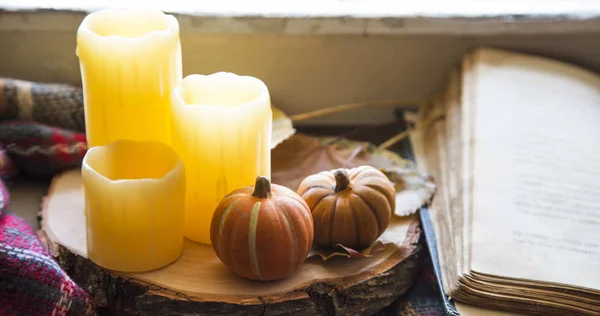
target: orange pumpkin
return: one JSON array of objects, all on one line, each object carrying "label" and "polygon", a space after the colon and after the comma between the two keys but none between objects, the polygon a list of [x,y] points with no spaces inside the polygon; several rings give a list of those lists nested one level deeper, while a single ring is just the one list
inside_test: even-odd
[{"label": "orange pumpkin", "polygon": [[353,169],[340,169],[322,172],[305,178],[301,183],[297,191],[307,203],[311,210],[313,216],[315,233],[314,242],[316,246],[332,247],[339,244],[356,249],[366,248],[374,242],[384,231],[389,225],[395,209],[395,188],[391,181],[380,171],[370,166],[361,166]]},{"label": "orange pumpkin", "polygon": [[282,279],[293,273],[306,258],[312,245],[314,233],[313,222],[309,209],[304,200],[293,191],[285,187],[270,183],[266,177],[257,177],[255,185],[235,190],[223,198],[213,214],[211,225],[211,241],[218,258],[235,274],[244,278],[264,281]]}]

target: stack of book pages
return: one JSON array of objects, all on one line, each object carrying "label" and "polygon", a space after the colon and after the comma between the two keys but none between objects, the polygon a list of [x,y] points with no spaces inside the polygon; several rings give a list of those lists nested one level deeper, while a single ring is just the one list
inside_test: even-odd
[{"label": "stack of book pages", "polygon": [[429,210],[435,234],[435,240],[444,290],[451,299],[462,303],[521,313],[544,315],[600,315],[600,76],[581,68],[545,58],[493,49],[481,48],[465,56],[460,66],[452,73],[444,94],[421,109],[411,140],[417,164],[433,176],[439,187]]}]

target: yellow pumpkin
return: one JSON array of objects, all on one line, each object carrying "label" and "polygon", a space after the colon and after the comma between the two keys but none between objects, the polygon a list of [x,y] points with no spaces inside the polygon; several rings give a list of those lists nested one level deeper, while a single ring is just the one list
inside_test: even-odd
[{"label": "yellow pumpkin", "polygon": [[266,177],[257,177],[254,187],[250,186],[233,191],[222,199],[214,212],[211,224],[211,243],[218,257],[234,274],[247,279],[267,281],[281,279],[286,277],[293,273],[306,258],[312,245],[314,230],[312,218],[310,211],[305,201],[292,190],[286,187],[270,183]]},{"label": "yellow pumpkin", "polygon": [[297,192],[306,202],[310,208],[313,216],[315,234],[313,243],[320,246],[331,247],[339,244],[356,249],[366,248],[374,242],[385,230],[390,224],[395,208],[395,188],[391,181],[379,170],[370,166],[361,166],[353,169],[340,169],[322,172],[309,176],[302,181]]}]

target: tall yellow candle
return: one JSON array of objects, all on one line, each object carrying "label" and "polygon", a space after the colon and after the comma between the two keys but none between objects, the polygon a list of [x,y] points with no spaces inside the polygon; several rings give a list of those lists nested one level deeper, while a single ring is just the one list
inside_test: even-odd
[{"label": "tall yellow candle", "polygon": [[160,141],[170,145],[170,95],[173,88],[182,78],[181,50],[179,36],[179,26],[175,17],[153,10],[129,9],[127,10],[103,10],[95,12],[85,17],[77,32],[77,53],[79,57],[84,95],[86,132],[89,147],[103,145],[119,139],[144,140]]},{"label": "tall yellow candle", "polygon": [[127,140],[120,140],[107,145],[93,147],[87,152],[82,165],[82,178],[84,191],[88,258],[100,266],[114,270],[129,272],[146,271],[162,267],[174,261],[180,256],[183,246],[183,232],[185,181],[184,166],[174,151],[166,145],[155,141],[139,142]]},{"label": "tall yellow candle", "polygon": [[221,199],[228,193],[235,189],[253,184],[258,175],[270,177],[270,144],[272,121],[269,92],[265,84],[257,78],[222,72],[206,76],[202,75],[189,75],[174,89],[172,97],[173,133],[172,146],[185,164],[187,180],[185,222],[185,237],[204,244],[210,244],[210,226],[213,212]]}]

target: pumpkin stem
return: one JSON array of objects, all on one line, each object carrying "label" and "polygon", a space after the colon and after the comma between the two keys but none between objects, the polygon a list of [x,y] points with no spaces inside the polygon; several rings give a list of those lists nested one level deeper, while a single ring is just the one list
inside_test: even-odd
[{"label": "pumpkin stem", "polygon": [[256,179],[254,190],[252,194],[253,197],[264,199],[270,197],[271,195],[271,186],[270,182],[266,177],[262,176],[258,176]]},{"label": "pumpkin stem", "polygon": [[339,169],[334,172],[334,175],[336,182],[335,192],[340,192],[344,190],[349,187],[350,183],[350,181],[348,177],[348,173],[345,170]]}]

